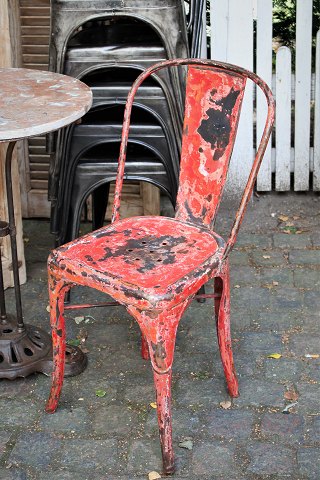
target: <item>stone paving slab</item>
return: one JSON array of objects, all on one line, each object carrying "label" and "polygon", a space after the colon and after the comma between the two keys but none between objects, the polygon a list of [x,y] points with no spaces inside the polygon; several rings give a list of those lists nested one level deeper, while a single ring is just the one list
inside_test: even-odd
[{"label": "stone paving slab", "polygon": [[[231,400],[231,407],[225,410],[219,405],[228,399],[215,333],[212,301],[201,304],[194,302],[186,312],[178,331],[173,380],[173,434],[177,468],[174,480],[320,480],[320,359],[309,356],[320,354],[320,298],[319,294],[320,264],[320,196],[310,194],[262,194],[250,203],[236,247],[231,257],[231,281],[233,350],[239,378],[241,397]],[[87,370],[77,377],[66,379],[59,407],[54,415],[44,414],[44,407],[51,380],[40,374],[13,381],[0,380],[0,480],[147,480],[150,470],[161,472],[161,459],[155,411],[152,407],[155,398],[152,374],[149,364],[140,358],[139,329],[122,307],[71,312],[67,314],[67,338],[86,337],[89,362]],[[22,288],[25,320],[49,330],[47,307],[46,261],[52,242],[47,221],[26,220],[24,224],[28,282]],[[216,230],[223,234],[229,230],[232,223],[232,204],[223,204]],[[77,287],[72,296],[74,301],[106,299],[101,293]],[[302,233],[285,234],[286,218]],[[9,312],[13,307],[13,292],[10,288],[6,293]],[[179,447],[179,443],[186,439],[192,442],[191,451]],[[95,395],[98,388],[106,393],[102,398]],[[282,413],[287,405],[296,403],[287,413]],[[282,354],[279,359],[268,358],[273,353]]]}]

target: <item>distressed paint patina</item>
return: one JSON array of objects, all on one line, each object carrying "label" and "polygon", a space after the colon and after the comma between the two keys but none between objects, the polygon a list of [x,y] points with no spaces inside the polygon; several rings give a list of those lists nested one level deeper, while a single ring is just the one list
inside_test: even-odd
[{"label": "distressed paint patina", "polygon": [[[142,357],[151,359],[157,398],[157,408],[164,474],[171,474],[174,470],[174,458],[172,446],[171,405],[171,380],[175,341],[178,324],[184,312],[201,287],[210,279],[214,278],[214,294],[206,296],[213,297],[219,347],[229,393],[234,397],[238,395],[238,384],[234,368],[230,330],[230,287],[228,255],[233,246],[271,132],[274,115],[274,105],[270,90],[259,77],[239,67],[212,61],[182,59],[164,62],[148,69],[140,75],[133,85],[126,105],[112,220],[112,224],[69,243],[53,251],[48,261],[50,306],[50,315],[53,334],[54,354],[53,382],[46,409],[50,414],[56,410],[63,381],[63,369],[65,350],[64,295],[74,285],[85,285],[104,292],[123,305],[139,324],[142,335]],[[144,79],[161,68],[188,64],[185,117],[183,131],[180,180],[175,218],[159,217],[136,217],[120,220],[119,213],[131,111],[135,93]],[[256,83],[264,91],[268,105],[268,115],[264,132],[228,242],[211,230],[222,192],[235,139],[240,110],[247,78]]]},{"label": "distressed paint patina", "polygon": [[235,75],[230,75],[218,70],[195,67],[189,67],[187,82],[186,101],[181,160],[181,169],[177,202],[177,218],[197,224],[211,225],[219,203],[234,143],[246,78]]}]

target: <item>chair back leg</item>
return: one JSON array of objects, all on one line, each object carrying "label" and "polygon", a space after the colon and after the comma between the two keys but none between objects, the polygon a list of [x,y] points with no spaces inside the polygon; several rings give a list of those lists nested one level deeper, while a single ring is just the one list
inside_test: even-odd
[{"label": "chair back leg", "polygon": [[48,275],[49,287],[50,321],[52,333],[53,353],[53,366],[51,390],[49,396],[46,407],[46,413],[54,413],[58,405],[59,400],[64,378],[66,344],[66,336],[64,312],[64,304],[65,296],[68,292],[71,286],[71,285],[63,280],[59,280],[49,269]]},{"label": "chair back leg", "polygon": [[233,358],[230,325],[230,281],[228,260],[226,261],[223,270],[220,274],[220,276],[214,279],[214,285],[215,293],[220,294],[221,298],[215,298],[215,304],[214,306],[215,310],[217,334],[220,353],[221,358],[226,380],[229,393],[232,397],[236,397],[239,395],[238,382],[235,370]]}]

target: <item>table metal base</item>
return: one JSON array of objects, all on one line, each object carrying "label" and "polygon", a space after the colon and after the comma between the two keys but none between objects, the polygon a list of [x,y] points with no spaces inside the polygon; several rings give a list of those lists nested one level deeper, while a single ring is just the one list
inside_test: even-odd
[{"label": "table metal base", "polygon": [[[18,377],[25,377],[34,372],[40,372],[50,376],[53,366],[53,360],[52,343],[50,335],[46,331],[31,325],[25,324],[22,330],[17,327],[16,321],[12,316],[8,315],[5,321],[0,322],[0,378],[14,379]],[[77,347],[67,345],[66,349],[65,376],[74,376],[79,374],[87,367],[87,356]]]},{"label": "table metal base", "polygon": [[[7,314],[6,309],[0,247],[0,378],[14,379],[18,377],[25,377],[34,372],[41,372],[47,375],[51,374],[53,367],[53,360],[52,341],[50,335],[41,329],[23,322],[19,276],[19,265],[17,253],[16,230],[12,186],[12,157],[15,141],[9,143],[6,154],[5,168],[8,210],[8,222],[0,221],[0,238],[10,236],[12,260],[12,268],[14,283],[16,310],[16,316]],[[67,345],[65,360],[65,376],[72,376],[77,375],[85,369],[87,364],[87,356],[78,348]]]}]

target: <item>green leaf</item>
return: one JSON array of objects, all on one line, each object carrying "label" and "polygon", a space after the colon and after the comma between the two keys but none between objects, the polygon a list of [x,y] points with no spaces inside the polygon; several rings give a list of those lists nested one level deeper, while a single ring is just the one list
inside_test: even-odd
[{"label": "green leaf", "polygon": [[296,234],[299,229],[296,227],[291,226],[287,226],[283,228],[283,232],[285,233],[292,234]]},{"label": "green leaf", "polygon": [[79,346],[81,342],[80,341],[79,339],[71,339],[67,341],[67,344],[71,346],[75,346],[75,347]]},{"label": "green leaf", "polygon": [[95,395],[98,397],[103,397],[105,396],[107,392],[105,390],[101,390],[99,389],[95,391]]}]

